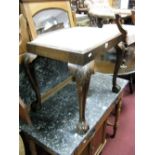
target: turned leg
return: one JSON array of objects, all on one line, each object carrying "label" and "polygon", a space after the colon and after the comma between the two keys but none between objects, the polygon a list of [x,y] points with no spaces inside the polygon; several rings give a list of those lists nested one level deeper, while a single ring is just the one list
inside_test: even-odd
[{"label": "turned leg", "polygon": [[117,85],[116,79],[117,81],[118,73],[119,69],[122,62],[123,52],[123,51],[118,45],[114,48],[116,48],[116,53],[117,57],[115,66],[114,71],[112,85],[113,83],[112,90],[113,92],[118,93],[120,90],[121,89],[119,85]]},{"label": "turned leg", "polygon": [[29,78],[31,84],[36,94],[36,96],[37,100],[31,104],[31,107],[33,111],[36,111],[40,109],[41,107],[41,97],[40,93],[39,88],[36,77],[35,76],[34,69],[29,62],[29,58],[30,60],[29,56],[26,56],[24,61],[24,65],[26,70],[26,72]]},{"label": "turned leg", "polygon": [[113,128],[113,134],[109,137],[114,138],[115,136],[117,131],[119,120],[119,118],[121,110],[122,101],[120,98],[119,101],[116,105],[115,109],[116,113],[115,120]]},{"label": "turned leg", "polygon": [[110,138],[114,138],[116,134],[118,128],[119,118],[121,110],[122,102],[121,97],[115,107],[115,118],[114,123],[112,123],[109,121],[107,121],[107,125],[113,127],[113,133],[109,135],[108,133],[107,137]]}]

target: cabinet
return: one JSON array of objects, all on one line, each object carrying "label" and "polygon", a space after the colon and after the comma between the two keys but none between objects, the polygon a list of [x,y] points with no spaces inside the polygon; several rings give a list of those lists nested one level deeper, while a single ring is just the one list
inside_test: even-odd
[{"label": "cabinet", "polygon": [[[117,107],[119,108],[118,104],[122,97],[124,87],[125,87],[128,82],[126,80],[118,78],[118,83],[121,87],[120,92],[116,94],[111,92],[112,82],[112,76],[108,76],[101,73],[95,73],[91,78],[90,85],[88,93],[86,111],[86,118],[88,123],[90,127],[86,134],[81,135],[77,132],[76,127],[76,123],[78,120],[79,115],[78,110],[78,99],[76,89],[76,85],[72,83],[61,90],[58,93],[51,97],[43,103],[43,108],[39,112],[31,114],[32,122],[33,126],[30,126],[20,121],[20,128],[24,135],[33,140],[35,144],[36,144],[50,154],[55,155],[55,154],[66,155],[99,155],[103,148],[106,143],[106,130],[107,120],[113,110]],[[118,121],[118,119],[115,120]]]},{"label": "cabinet", "polygon": [[88,138],[82,142],[82,143],[77,149],[74,154],[75,155],[97,155],[101,152],[103,148],[106,143],[106,130],[105,132],[106,126],[106,121],[99,123],[96,128],[93,129],[90,133]]}]

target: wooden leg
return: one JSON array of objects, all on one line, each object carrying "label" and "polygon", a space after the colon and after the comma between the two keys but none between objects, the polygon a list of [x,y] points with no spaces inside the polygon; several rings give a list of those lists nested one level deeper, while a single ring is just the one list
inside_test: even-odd
[{"label": "wooden leg", "polygon": [[121,97],[116,105],[115,109],[116,113],[115,120],[113,128],[113,134],[109,137],[114,138],[115,136],[117,131],[119,120],[120,113],[121,111],[122,100]]},{"label": "wooden leg", "polygon": [[133,94],[133,75],[131,73],[129,76],[129,85],[130,93]]},{"label": "wooden leg", "polygon": [[29,62],[29,58],[30,60],[29,56],[26,56],[24,60],[24,64],[26,71],[27,74],[29,78],[31,84],[36,94],[37,101],[33,102],[31,105],[32,110],[35,111],[39,110],[41,107],[41,97],[39,88],[35,75],[34,70]]},{"label": "wooden leg", "polygon": [[113,133],[109,135],[110,134],[107,134],[107,138],[114,138],[116,134],[118,126],[120,113],[121,112],[122,100],[121,98],[120,98],[115,107],[115,117],[114,115],[115,118],[114,123],[112,123],[109,121],[107,121],[107,126],[109,126],[113,127]]},{"label": "wooden leg", "polygon": [[22,99],[19,97],[19,113],[20,119],[30,125],[32,125],[31,118],[30,118],[28,110]]},{"label": "wooden leg", "polygon": [[69,64],[69,68],[71,73],[72,73],[77,84],[77,90],[79,101],[79,121],[77,125],[77,129],[80,134],[82,134],[86,133],[89,128],[89,127],[86,121],[85,116],[85,112],[86,100],[89,87],[89,86],[91,75],[94,71],[94,63],[95,62],[91,63],[83,67],[82,66],[78,66],[71,64]]},{"label": "wooden leg", "polygon": [[117,56],[116,62],[114,70],[113,79],[113,83],[112,90],[113,92],[118,93],[120,90],[121,89],[119,85],[117,85],[116,81],[118,76],[118,72],[121,64],[122,63],[123,51],[118,45],[114,48],[116,48]]},{"label": "wooden leg", "polygon": [[120,89],[120,85],[119,87],[116,83],[116,77],[117,79],[119,69],[122,62],[124,52],[125,52],[127,45],[126,43],[127,33],[123,28],[121,24],[121,18],[117,13],[115,16],[115,22],[118,28],[118,29],[121,33],[123,38],[123,42],[121,42],[117,45],[116,45],[115,49],[116,47],[117,57],[116,62],[114,70],[113,79],[113,84],[112,91],[116,93],[118,93]]},{"label": "wooden leg", "polygon": [[77,84],[77,89],[79,100],[79,123],[77,125],[78,132],[82,134],[86,133],[89,128],[89,127],[86,121],[85,116],[85,111],[86,101],[88,89],[89,88],[90,78],[88,79],[82,84],[81,85],[78,81]]},{"label": "wooden leg", "polygon": [[102,28],[103,25],[102,18],[97,18],[97,26],[100,28]]}]

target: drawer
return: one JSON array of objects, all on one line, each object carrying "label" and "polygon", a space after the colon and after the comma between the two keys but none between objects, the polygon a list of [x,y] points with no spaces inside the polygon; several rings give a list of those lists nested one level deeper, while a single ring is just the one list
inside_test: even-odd
[{"label": "drawer", "polygon": [[106,140],[105,137],[106,133],[105,130],[106,126],[106,122],[104,122],[103,125],[101,125],[97,130],[96,128],[97,132],[96,130],[95,134],[90,143],[90,155],[98,155],[102,150],[104,146]]}]

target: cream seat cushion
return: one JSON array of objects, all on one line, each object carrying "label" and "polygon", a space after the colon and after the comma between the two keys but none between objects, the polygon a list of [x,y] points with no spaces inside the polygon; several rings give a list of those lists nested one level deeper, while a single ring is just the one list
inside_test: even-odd
[{"label": "cream seat cushion", "polygon": [[95,27],[75,27],[58,30],[40,35],[35,39],[31,42],[29,43],[30,45],[41,46],[62,51],[66,51],[74,53],[84,54],[102,45],[111,40],[116,38],[122,34],[117,30],[116,31],[112,31],[112,27],[108,28],[110,27],[105,26],[103,29]]},{"label": "cream seat cushion", "polygon": [[[135,26],[134,25],[130,25],[124,24],[122,25],[123,29],[127,31],[127,44],[130,45],[134,43],[135,43]],[[108,30],[106,29],[108,29],[112,31],[113,33],[117,33],[119,31],[116,24],[106,24],[104,25],[103,25],[102,29]]]}]

